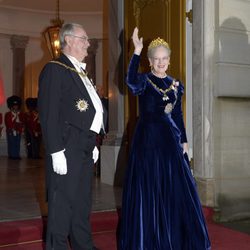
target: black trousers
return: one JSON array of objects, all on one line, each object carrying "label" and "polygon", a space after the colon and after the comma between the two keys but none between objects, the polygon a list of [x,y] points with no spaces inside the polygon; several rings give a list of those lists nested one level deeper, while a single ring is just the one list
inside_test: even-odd
[{"label": "black trousers", "polygon": [[[95,133],[90,133],[87,137],[76,131],[71,131],[70,140],[67,144],[65,154],[67,161],[68,170],[66,175],[59,175],[51,171],[49,178],[48,209],[49,208],[47,233],[46,244],[46,250],[65,250],[69,248],[68,237],[70,238],[70,243],[73,250],[93,250],[93,243],[91,233],[91,228],[89,219],[91,211],[92,191],[93,168],[92,151],[95,145]],[[80,139],[85,140],[84,147],[75,140],[77,135]]]}]

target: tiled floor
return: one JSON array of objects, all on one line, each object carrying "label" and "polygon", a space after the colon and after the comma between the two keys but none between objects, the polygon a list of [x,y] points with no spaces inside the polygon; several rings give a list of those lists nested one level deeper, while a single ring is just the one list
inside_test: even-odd
[{"label": "tiled floor", "polygon": [[[22,160],[10,160],[6,157],[0,157],[0,221],[24,219],[38,217],[47,215],[47,206],[45,202],[44,173],[44,160],[31,160],[23,158]],[[92,211],[112,210],[115,209],[121,205],[121,188],[108,185],[100,182],[100,178],[96,177],[93,177],[93,202]]]}]

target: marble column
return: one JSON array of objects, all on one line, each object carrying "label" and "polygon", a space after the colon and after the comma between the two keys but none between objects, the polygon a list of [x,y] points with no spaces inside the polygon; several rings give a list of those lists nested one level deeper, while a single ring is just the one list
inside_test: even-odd
[{"label": "marble column", "polygon": [[122,183],[126,161],[126,150],[124,130],[124,94],[123,49],[123,14],[124,10],[123,1],[110,0],[108,1],[109,17],[109,29],[108,33],[109,49],[109,70],[108,79],[109,101],[109,132],[101,148],[101,182],[112,185],[122,185]]},{"label": "marble column", "polygon": [[13,35],[12,35],[10,39],[11,47],[13,51],[13,94],[20,96],[22,98],[24,98],[24,83],[25,63],[25,49],[27,45],[29,39],[27,36]]},{"label": "marble column", "polygon": [[92,79],[95,84],[96,84],[96,55],[98,47],[98,39],[91,39],[90,42],[90,47],[88,49],[88,55],[85,61],[87,63],[87,67],[86,69],[90,78]]},{"label": "marble column", "polygon": [[214,75],[212,59],[213,61],[214,21],[214,1],[198,0],[194,0],[193,3],[193,78],[193,88],[192,92],[193,100],[193,145],[194,167],[194,171],[201,199],[203,205],[211,206],[215,206],[214,175],[213,152],[213,115],[212,111],[213,109],[213,93],[212,88]]},{"label": "marble column", "polygon": [[193,0],[193,112],[193,131],[194,163],[194,172],[201,199],[203,204],[214,207],[216,219],[223,221],[246,218],[250,218],[250,167],[250,118],[249,114],[250,106],[249,82],[250,56],[249,30],[250,26],[249,14],[250,8],[250,2],[242,0],[237,1],[229,0]]},{"label": "marble column", "polygon": [[[29,38],[26,36],[16,35],[12,35],[10,38],[10,42],[11,48],[13,52],[13,60],[12,71],[13,77],[12,94],[21,97],[24,102],[24,86],[25,86],[24,82],[25,66],[26,68],[25,61],[25,51]],[[20,153],[21,157],[25,156],[25,147],[23,142],[21,142],[21,146]]]}]

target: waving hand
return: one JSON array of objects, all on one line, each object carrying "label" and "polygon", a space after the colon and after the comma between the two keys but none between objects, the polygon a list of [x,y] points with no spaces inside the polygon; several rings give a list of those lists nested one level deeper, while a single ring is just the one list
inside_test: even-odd
[{"label": "waving hand", "polygon": [[140,55],[141,52],[143,48],[143,40],[142,36],[141,38],[138,37],[138,33],[139,31],[137,27],[136,26],[133,32],[132,38],[134,46],[135,47],[134,52],[135,54]]}]

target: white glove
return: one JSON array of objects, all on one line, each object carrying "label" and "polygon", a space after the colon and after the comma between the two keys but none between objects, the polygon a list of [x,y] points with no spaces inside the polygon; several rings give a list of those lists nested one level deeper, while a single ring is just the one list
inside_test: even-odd
[{"label": "white glove", "polygon": [[188,155],[189,150],[188,143],[184,143],[182,144],[183,146],[183,154],[187,153]]},{"label": "white glove", "polygon": [[67,163],[66,158],[64,153],[65,149],[64,150],[51,154],[52,158],[52,163],[54,172],[60,175],[64,175],[67,174]]},{"label": "white glove", "polygon": [[18,119],[19,121],[18,113],[17,112],[13,112],[12,110],[12,115],[13,115],[12,119],[12,123],[14,121],[19,122]]},{"label": "white glove", "polygon": [[95,145],[95,147],[92,153],[92,158],[94,161],[94,163],[96,163],[99,157],[99,151],[97,147]]}]

